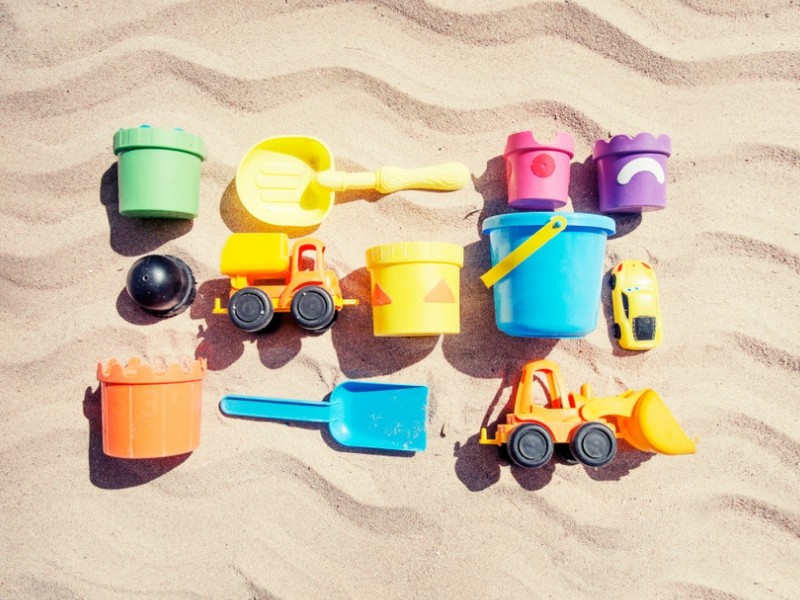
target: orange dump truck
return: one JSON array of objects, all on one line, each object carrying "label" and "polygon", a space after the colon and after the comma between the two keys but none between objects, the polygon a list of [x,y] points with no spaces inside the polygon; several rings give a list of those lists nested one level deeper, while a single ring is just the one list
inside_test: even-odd
[{"label": "orange dump truck", "polygon": [[288,235],[281,233],[238,233],[230,236],[224,246],[221,255],[221,272],[230,278],[231,288],[227,308],[223,308],[221,299],[217,298],[213,312],[217,314],[228,314],[235,326],[249,333],[264,330],[272,320],[274,313],[290,312],[298,325],[310,331],[320,332],[330,327],[344,306],[358,304],[358,299],[343,299],[337,275],[325,265],[325,246],[319,239],[305,238],[296,241],[290,255]]},{"label": "orange dump truck", "polygon": [[[505,445],[510,460],[519,466],[532,468],[541,467],[550,460],[558,444],[561,457],[595,467],[605,466],[614,458],[617,450],[617,438],[622,438],[635,448],[643,451],[674,455],[695,453],[695,442],[688,438],[656,392],[649,389],[625,392],[612,397],[594,397],[588,384],[581,385],[580,394],[570,393],[564,395],[564,387],[558,365],[548,360],[537,360],[524,365],[515,400],[514,411],[506,416],[506,423],[498,425],[494,438],[489,438],[485,427],[481,429],[480,444]],[[549,397],[547,405],[534,404],[533,397],[537,379],[543,383]]]}]

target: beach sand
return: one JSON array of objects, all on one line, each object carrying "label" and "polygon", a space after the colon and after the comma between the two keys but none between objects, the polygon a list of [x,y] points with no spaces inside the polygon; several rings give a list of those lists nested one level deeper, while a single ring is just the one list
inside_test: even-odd
[{"label": "beach sand", "polygon": [[[796,598],[800,589],[800,422],[797,418],[800,377],[800,139],[796,125],[800,91],[800,5],[787,1],[548,2],[449,0],[86,3],[8,2],[0,10],[2,41],[0,307],[3,311],[0,422],[0,597],[11,598],[677,598],[689,599]],[[606,270],[625,257],[648,260],[658,273],[665,326],[664,344],[646,354],[621,351],[611,335],[610,291],[605,284],[597,330],[580,340],[507,338],[494,325],[492,295],[477,279],[490,265],[482,221],[507,210],[502,153],[507,134],[521,129],[548,140],[562,129],[576,138],[568,210],[597,213],[596,169],[590,155],[595,139],[645,131],[672,137],[666,211],[615,217],[618,233],[607,242]],[[246,335],[210,310],[228,285],[219,271],[219,251],[230,233],[269,230],[242,210],[233,181],[240,158],[258,140],[280,134],[309,134],[327,141],[340,168],[357,170],[458,161],[468,165],[474,182],[459,192],[344,193],[320,227],[291,233],[321,237],[347,296],[361,299],[324,335],[307,335],[288,319],[269,335]],[[479,428],[503,417],[522,364],[543,357],[557,362],[571,391],[586,381],[600,395],[648,387],[656,389],[686,431],[700,440],[697,455],[675,457],[640,453],[622,444],[617,458],[602,470],[553,462],[538,471],[511,467],[500,448],[478,445]],[[102,451],[97,363],[132,358],[206,357],[201,446],[189,456],[141,461],[108,458]],[[428,450],[409,457],[343,449],[317,427],[226,418],[216,405],[228,392],[321,400],[346,378],[429,385]],[[373,337],[364,253],[369,246],[397,241],[444,241],[464,246],[460,335],[414,339]],[[142,123],[183,128],[204,138],[209,153],[202,167],[200,215],[195,221],[132,220],[119,215],[113,133]],[[199,282],[192,309],[164,321],[141,312],[124,292],[125,275],[137,256],[168,253],[185,259]]]}]

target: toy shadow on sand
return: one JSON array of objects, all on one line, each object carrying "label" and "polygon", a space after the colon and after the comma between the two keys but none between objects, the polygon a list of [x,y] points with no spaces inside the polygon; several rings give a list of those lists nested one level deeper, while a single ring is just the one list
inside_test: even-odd
[{"label": "toy shadow on sand", "polygon": [[[575,212],[594,213],[600,214],[599,209],[598,178],[596,164],[591,154],[582,162],[572,162],[570,168],[570,176],[569,195]],[[638,228],[642,221],[642,213],[610,213],[605,215],[615,220],[616,232],[608,237],[615,240],[626,235]]]},{"label": "toy shadow on sand", "polygon": [[195,320],[205,320],[205,325],[198,326],[198,337],[201,341],[195,350],[195,358],[206,358],[209,370],[215,371],[224,369],[230,366],[244,354],[245,343],[256,344],[262,364],[271,369],[277,369],[285,365],[301,351],[302,338],[311,335],[319,335],[302,329],[292,322],[292,318],[280,318],[286,315],[276,314],[266,329],[262,332],[250,334],[237,329],[227,316],[212,313],[215,298],[226,297],[230,290],[230,283],[228,279],[216,279],[203,282],[198,288],[197,296],[189,311],[190,317]]},{"label": "toy shadow on sand", "polygon": [[432,352],[439,340],[439,336],[409,337],[377,337],[373,335],[372,312],[369,295],[370,283],[370,276],[366,268],[361,267],[339,280],[343,291],[347,296],[360,300],[358,305],[347,307],[331,331],[332,341],[337,354],[341,371],[349,378],[365,378],[386,375],[399,371],[422,360]]},{"label": "toy shadow on sand", "polygon": [[141,326],[152,325],[163,320],[163,318],[148,312],[144,310],[132,300],[125,287],[122,287],[117,297],[116,304],[117,313],[127,322],[132,324]]},{"label": "toy shadow on sand", "polygon": [[172,240],[181,237],[191,230],[193,221],[184,219],[153,219],[133,218],[122,216],[119,212],[119,196],[117,170],[116,161],[104,173],[101,179],[99,194],[101,203],[106,211],[110,229],[110,247],[118,254],[125,256],[139,256],[150,253]]},{"label": "toy shadow on sand", "polygon": [[[511,473],[523,488],[530,491],[541,489],[551,480],[554,470],[553,462],[540,469],[527,469],[511,464],[506,455],[497,449],[479,444],[479,433],[468,438],[464,443],[456,442],[454,449],[456,475],[470,491],[481,491],[498,482],[503,468],[511,467]],[[516,395],[518,383],[518,372],[511,374],[504,373],[502,383],[488,407],[480,427],[488,427],[493,413],[498,413],[498,422],[508,411],[513,410],[513,400]],[[498,406],[508,392],[508,397],[498,412]]]},{"label": "toy shadow on sand", "polygon": [[89,475],[91,483],[100,489],[121,489],[133,487],[147,483],[163,475],[183,463],[192,453],[161,458],[132,460],[107,456],[103,451],[101,404],[100,387],[94,390],[87,386],[83,403],[83,412],[89,423],[88,457]]}]

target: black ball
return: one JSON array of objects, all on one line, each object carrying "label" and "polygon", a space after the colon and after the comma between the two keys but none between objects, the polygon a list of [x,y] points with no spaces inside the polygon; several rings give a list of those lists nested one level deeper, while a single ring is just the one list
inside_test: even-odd
[{"label": "black ball", "polygon": [[181,312],[193,302],[196,292],[195,281],[192,271],[181,259],[167,255],[148,255],[137,260],[132,266],[127,274],[126,289],[131,298],[141,307],[151,313],[161,317],[170,317]]}]

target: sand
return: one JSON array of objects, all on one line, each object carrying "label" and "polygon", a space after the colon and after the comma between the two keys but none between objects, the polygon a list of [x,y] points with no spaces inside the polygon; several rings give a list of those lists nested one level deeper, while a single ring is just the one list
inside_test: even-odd
[{"label": "sand", "polygon": [[[0,420],[0,597],[15,598],[796,598],[800,589],[800,423],[797,418],[800,377],[800,208],[800,140],[796,128],[800,85],[800,11],[795,1],[554,2],[425,0],[370,2],[64,2],[7,2],[0,12],[2,54],[0,296],[3,317]],[[659,276],[666,334],[662,346],[645,354],[620,351],[610,334],[610,291],[604,286],[598,329],[580,340],[529,340],[506,337],[494,325],[491,295],[477,279],[490,265],[481,221],[507,209],[501,153],[508,133],[529,129],[546,140],[562,129],[576,137],[569,210],[598,211],[592,143],[610,135],[648,131],[672,136],[667,210],[616,218],[618,234],[608,241],[605,268],[628,256],[651,261]],[[267,336],[244,335],[210,309],[227,284],[219,272],[219,252],[229,233],[269,229],[242,210],[232,183],[245,150],[260,139],[285,133],[315,135],[329,143],[340,166],[353,170],[459,161],[470,167],[474,183],[458,193],[342,194],[330,216],[316,229],[291,232],[323,238],[346,293],[365,302],[346,311],[329,333],[309,336],[289,321]],[[479,428],[501,418],[522,364],[541,357],[557,361],[571,390],[588,381],[599,394],[649,386],[657,390],[687,432],[701,439],[696,456],[647,455],[622,447],[616,460],[601,470],[553,462],[539,471],[511,467],[498,448],[477,445]],[[134,357],[205,357],[210,365],[204,389],[201,445],[192,455],[153,461],[114,460],[102,454],[97,362]],[[427,451],[409,457],[345,450],[313,427],[228,419],[216,407],[223,394],[239,393],[320,399],[346,378],[430,385]],[[372,335],[363,251],[374,244],[413,240],[445,241],[465,246],[460,336],[385,340]],[[200,217],[193,222],[138,221],[119,216],[113,132],[142,123],[186,129],[203,137],[209,152],[202,169]],[[190,311],[162,321],[142,313],[124,293],[125,273],[136,258],[153,251],[181,256],[194,270],[200,290]]]}]

